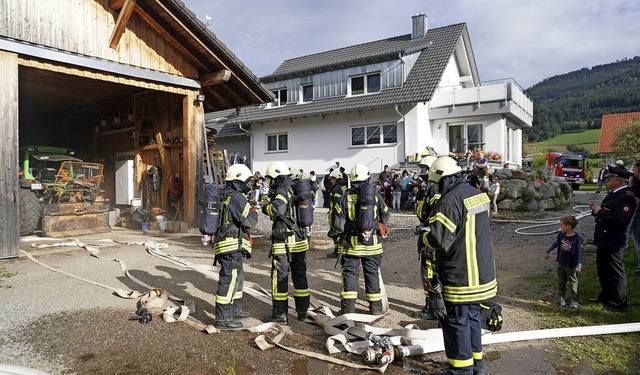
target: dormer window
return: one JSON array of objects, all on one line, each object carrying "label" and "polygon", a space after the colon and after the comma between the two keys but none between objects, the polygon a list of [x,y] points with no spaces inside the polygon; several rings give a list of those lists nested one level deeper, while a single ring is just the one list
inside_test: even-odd
[{"label": "dormer window", "polygon": [[351,77],[350,76],[349,83],[349,92],[350,96],[362,95],[364,94],[375,93],[380,91],[380,73],[372,73],[374,74],[369,74]]},{"label": "dormer window", "polygon": [[313,99],[313,84],[303,84],[305,85],[301,85],[301,102],[305,103],[306,102],[311,102]]},{"label": "dormer window", "polygon": [[275,96],[275,100],[270,103],[270,107],[274,107],[283,106],[287,104],[287,89],[285,88],[283,89],[274,90],[273,92]]}]

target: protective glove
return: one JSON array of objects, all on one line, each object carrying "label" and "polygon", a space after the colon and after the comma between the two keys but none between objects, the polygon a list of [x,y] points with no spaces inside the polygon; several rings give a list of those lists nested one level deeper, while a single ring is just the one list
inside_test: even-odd
[{"label": "protective glove", "polygon": [[502,327],[503,319],[501,312],[502,312],[502,307],[498,304],[490,301],[486,301],[480,304],[481,309],[482,327],[492,332],[500,331]]},{"label": "protective glove", "polygon": [[441,293],[438,293],[429,291],[427,300],[428,308],[433,317],[439,320],[445,319],[447,315],[447,312],[443,298]]},{"label": "protective glove", "polygon": [[338,237],[338,233],[332,229],[329,229],[328,233],[327,234],[328,237],[334,239],[336,239]]}]

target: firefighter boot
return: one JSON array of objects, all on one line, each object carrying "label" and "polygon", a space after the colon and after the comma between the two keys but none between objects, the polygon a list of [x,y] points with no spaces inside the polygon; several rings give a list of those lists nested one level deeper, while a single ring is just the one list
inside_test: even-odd
[{"label": "firefighter boot", "polygon": [[428,301],[425,297],[425,303],[424,307],[420,310],[413,313],[413,317],[420,319],[427,320],[433,319],[433,317],[430,312],[428,306]]},{"label": "firefighter boot", "polygon": [[353,299],[341,299],[341,310],[340,314],[342,315],[351,313],[355,313],[355,302],[357,302]]},{"label": "firefighter boot", "polygon": [[294,297],[295,301],[297,316],[298,320],[302,321],[306,319],[307,317],[307,312],[309,308],[310,301],[310,297],[308,296],[304,296],[306,297]]},{"label": "firefighter boot", "polygon": [[233,319],[233,305],[229,304],[216,304],[216,319],[214,323],[215,327],[222,330],[229,329],[234,329],[243,328],[243,324]]},{"label": "firefighter boot", "polygon": [[274,301],[272,317],[267,320],[270,322],[278,323],[286,326],[288,323],[287,309],[288,307],[286,301]]},{"label": "firefighter boot", "polygon": [[370,305],[369,308],[370,314],[375,315],[382,315],[383,313],[382,301],[370,301]]},{"label": "firefighter boot", "polygon": [[242,299],[234,299],[233,304],[233,318],[236,319],[245,319],[250,317],[250,314],[242,309]]}]

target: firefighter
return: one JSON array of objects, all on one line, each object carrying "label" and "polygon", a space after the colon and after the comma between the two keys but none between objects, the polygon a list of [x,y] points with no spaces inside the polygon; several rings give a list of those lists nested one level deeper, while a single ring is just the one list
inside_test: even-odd
[{"label": "firefighter", "polygon": [[[332,187],[329,196],[329,206],[328,217],[329,223],[331,223],[336,211],[334,208],[339,204],[341,197],[347,188],[347,182],[343,177],[341,172],[337,169],[332,171],[329,175]],[[334,250],[326,256],[329,258],[337,258],[342,251],[342,246],[343,236],[330,229],[327,235],[334,241]]]},{"label": "firefighter", "polygon": [[309,307],[310,293],[308,288],[307,275],[306,252],[309,248],[308,239],[304,230],[297,225],[295,214],[293,186],[294,184],[290,177],[291,171],[286,163],[277,161],[270,164],[265,173],[271,194],[269,202],[263,206],[262,212],[270,217],[273,221],[271,238],[272,242],[270,255],[272,259],[271,277],[273,314],[270,321],[288,325],[288,277],[291,272],[294,289],[294,298],[298,319],[303,320],[307,317],[307,311]]},{"label": "firefighter", "polygon": [[429,280],[428,303],[431,312],[440,322],[442,328],[446,355],[449,362],[449,374],[484,373],[484,365],[481,336],[481,304],[495,296],[497,292],[497,285],[490,229],[490,202],[488,196],[469,185],[455,159],[447,156],[442,156],[433,162],[429,171],[429,179],[437,185],[441,197],[432,208],[427,225],[419,236],[428,248],[433,249],[437,273]]},{"label": "firefighter", "polygon": [[250,258],[252,247],[247,230],[256,226],[258,221],[257,210],[250,205],[246,197],[251,188],[250,182],[253,176],[250,170],[244,164],[233,164],[228,170],[223,191],[221,195],[222,205],[221,215],[213,246],[216,260],[220,264],[219,279],[216,295],[215,326],[222,329],[231,329],[242,328],[243,324],[235,319],[249,318],[249,314],[243,311],[241,306],[244,274],[243,269],[243,257]]},{"label": "firefighter", "polygon": [[382,281],[380,270],[383,248],[381,242],[381,234],[386,237],[386,225],[379,226],[379,222],[385,225],[391,215],[381,195],[377,192],[374,184],[369,183],[370,177],[369,168],[361,164],[357,164],[350,170],[351,187],[344,192],[338,205],[334,206],[335,212],[331,227],[337,234],[343,234],[343,250],[340,261],[342,268],[341,314],[355,313],[355,303],[357,298],[359,282],[359,268],[362,263],[365,282],[365,291],[370,313],[376,315],[384,314],[382,302],[384,298]]},{"label": "firefighter", "polygon": [[608,310],[618,312],[626,310],[627,304],[627,280],[624,262],[624,250],[629,246],[630,228],[637,206],[634,194],[627,185],[627,180],[632,176],[631,172],[622,167],[611,165],[608,169],[608,173],[605,179],[606,187],[610,191],[605,197],[600,205],[590,204],[590,208],[595,219],[594,243],[597,247],[596,258],[597,271],[601,290],[596,299]]},{"label": "firefighter", "polygon": [[[417,164],[421,168],[419,178],[426,183],[423,188],[419,193],[417,200],[416,214],[421,224],[416,228],[416,233],[419,234],[421,229],[428,226],[428,219],[431,213],[431,209],[440,197],[435,183],[429,181],[428,176],[429,169],[437,157],[428,154]],[[433,250],[428,248],[418,240],[418,253],[420,261],[420,272],[425,298],[425,304],[421,311],[414,312],[414,317],[424,319],[430,318],[431,314],[428,307],[428,289],[429,281],[433,276],[434,269],[433,258]]]}]

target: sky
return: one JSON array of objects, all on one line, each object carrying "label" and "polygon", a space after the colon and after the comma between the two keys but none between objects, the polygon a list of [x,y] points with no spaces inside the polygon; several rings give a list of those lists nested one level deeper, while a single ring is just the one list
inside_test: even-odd
[{"label": "sky", "polygon": [[284,60],[353,45],[411,33],[411,16],[421,12],[428,16],[428,28],[435,28],[460,23],[467,24],[481,82],[512,78],[525,89],[549,77],[640,55],[640,1],[632,0],[373,0],[182,0],[256,76],[261,77],[271,74]]}]

